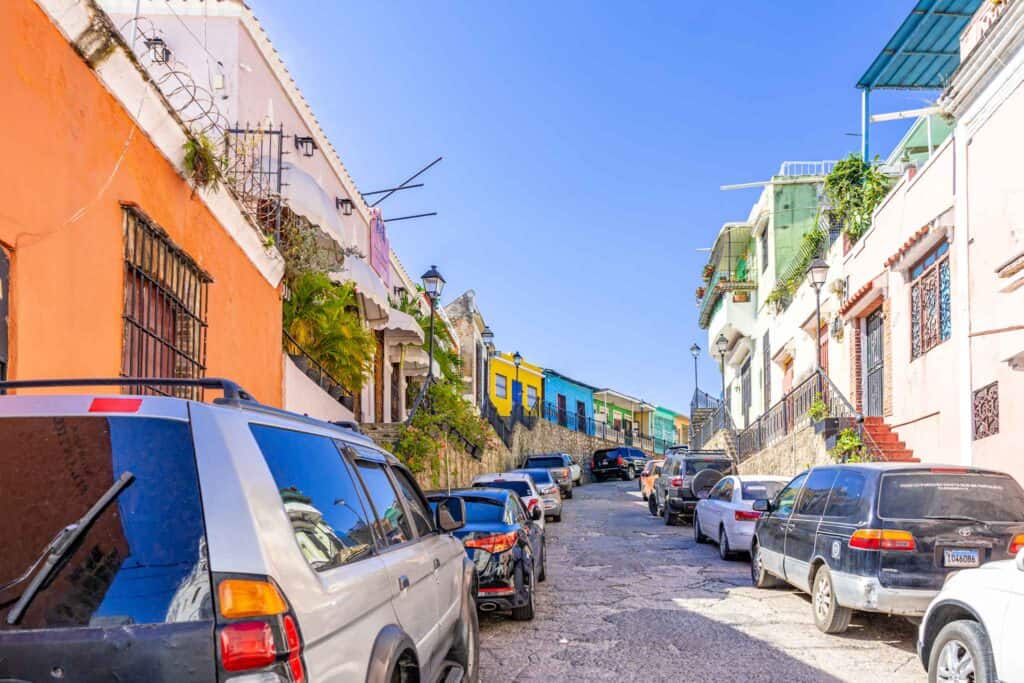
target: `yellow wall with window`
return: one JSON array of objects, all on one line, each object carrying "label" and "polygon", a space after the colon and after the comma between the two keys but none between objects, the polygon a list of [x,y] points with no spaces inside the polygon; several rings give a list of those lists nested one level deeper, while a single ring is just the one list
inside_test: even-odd
[{"label": "yellow wall with window", "polygon": [[[501,353],[491,358],[489,363],[488,394],[499,415],[508,416],[512,411],[513,384],[517,377],[516,368],[511,354]],[[523,360],[518,370],[518,377],[523,387],[523,405],[525,409],[543,401],[543,368]]]}]

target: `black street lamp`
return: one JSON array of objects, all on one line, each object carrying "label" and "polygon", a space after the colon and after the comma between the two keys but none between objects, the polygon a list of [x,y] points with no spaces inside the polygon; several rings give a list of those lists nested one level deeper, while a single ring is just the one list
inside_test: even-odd
[{"label": "black street lamp", "polygon": [[721,333],[715,342],[720,361],[721,382],[722,400],[724,406],[726,401],[724,369],[724,359],[729,343],[728,339]]},{"label": "black street lamp", "polygon": [[523,395],[522,397],[523,391],[519,376],[519,369],[522,362],[522,356],[517,350],[513,356],[513,361],[516,369],[514,389],[517,386],[519,391],[518,402],[515,402],[516,395],[513,393],[514,409],[518,411],[522,411]]},{"label": "black street lamp", "polygon": [[431,265],[430,269],[425,273],[421,277],[422,282],[430,303],[430,314],[428,364],[428,370],[426,382],[429,384],[433,377],[434,322],[436,305],[439,300],[446,281],[437,269],[436,265]]},{"label": "black street lamp", "polygon": [[695,381],[694,388],[694,395],[696,398],[698,386],[698,358],[701,351],[701,347],[695,343],[689,348],[694,361],[694,377]]},{"label": "black street lamp", "polygon": [[817,350],[816,361],[816,369],[822,370],[821,355],[822,348],[821,345],[821,290],[826,281],[829,267],[827,263],[821,258],[816,258],[810,264],[807,271],[810,282],[815,291],[816,301],[816,322],[815,337]]}]

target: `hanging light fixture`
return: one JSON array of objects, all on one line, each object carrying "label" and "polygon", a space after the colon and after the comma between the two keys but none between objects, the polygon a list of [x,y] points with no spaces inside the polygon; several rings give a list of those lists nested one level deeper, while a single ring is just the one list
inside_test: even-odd
[{"label": "hanging light fixture", "polygon": [[421,276],[422,283],[427,294],[432,300],[436,300],[440,298],[442,292],[446,281],[438,270],[436,265],[431,265],[430,269]]}]

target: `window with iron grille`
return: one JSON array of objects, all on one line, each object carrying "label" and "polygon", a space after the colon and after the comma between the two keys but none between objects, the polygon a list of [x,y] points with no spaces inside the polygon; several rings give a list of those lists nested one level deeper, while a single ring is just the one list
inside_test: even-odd
[{"label": "window with iron grille", "polygon": [[[134,206],[124,206],[125,256],[125,284],[123,324],[122,376],[133,377],[202,378],[205,374],[207,322],[208,286],[213,280],[190,257],[170,240],[167,233]],[[200,400],[203,392],[197,387],[166,388],[156,385],[134,390],[140,393],[156,393]]]},{"label": "window with iron grille", "polygon": [[911,312],[911,345],[912,359],[916,359],[950,337],[951,327],[950,275],[948,256],[948,242],[943,242],[928,253],[910,270],[911,286],[910,304]]}]

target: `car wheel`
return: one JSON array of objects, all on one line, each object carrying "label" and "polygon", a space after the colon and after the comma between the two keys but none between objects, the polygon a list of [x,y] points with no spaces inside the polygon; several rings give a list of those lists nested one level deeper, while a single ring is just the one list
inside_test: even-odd
[{"label": "car wheel", "polygon": [[977,622],[966,620],[958,620],[948,624],[940,631],[933,644],[929,660],[928,673],[930,683],[945,682],[973,681],[979,683],[988,683],[996,680],[994,658],[991,644],[984,630]]},{"label": "car wheel", "polygon": [[540,571],[538,577],[538,582],[544,582],[546,579],[546,543],[543,543],[541,550],[541,562]]},{"label": "car wheel", "polygon": [[568,499],[572,499],[573,497],[573,492],[571,488],[570,489],[566,494],[565,498]]},{"label": "car wheel", "polygon": [[664,522],[666,526],[677,526],[679,523],[677,517],[671,513],[669,505],[666,500],[666,503],[662,509]]},{"label": "car wheel", "polygon": [[474,590],[473,594],[464,596],[461,616],[456,634],[456,642],[451,651],[450,658],[462,666],[464,671],[462,680],[468,683],[479,683],[479,623]]},{"label": "car wheel", "polygon": [[533,570],[531,569],[528,575],[525,577],[528,581],[527,588],[528,601],[524,606],[513,608],[512,613],[512,618],[517,621],[528,621],[533,619],[535,614],[535,587]]},{"label": "car wheel", "polygon": [[653,492],[648,498],[648,503],[649,511],[652,516],[659,516],[659,512],[656,498]]},{"label": "car wheel", "polygon": [[702,533],[699,520],[699,517],[695,511],[693,518],[693,523],[694,539],[697,544],[706,544],[710,539]]},{"label": "car wheel", "polygon": [[729,560],[734,557],[734,553],[729,543],[727,533],[724,526],[720,528],[718,544],[720,558],[723,560]]},{"label": "car wheel", "polygon": [[562,514],[557,514],[559,515],[554,515],[551,517],[551,521],[555,523],[559,523],[562,519]]},{"label": "car wheel", "polygon": [[778,587],[781,583],[779,579],[770,574],[764,567],[762,552],[759,545],[755,542],[751,550],[751,575],[752,583],[755,587],[765,589]]},{"label": "car wheel", "polygon": [[814,583],[812,591],[812,610],[816,626],[823,632],[829,634],[843,633],[848,629],[852,613],[851,609],[839,605],[834,590],[830,572],[827,566],[822,566],[815,575]]}]

